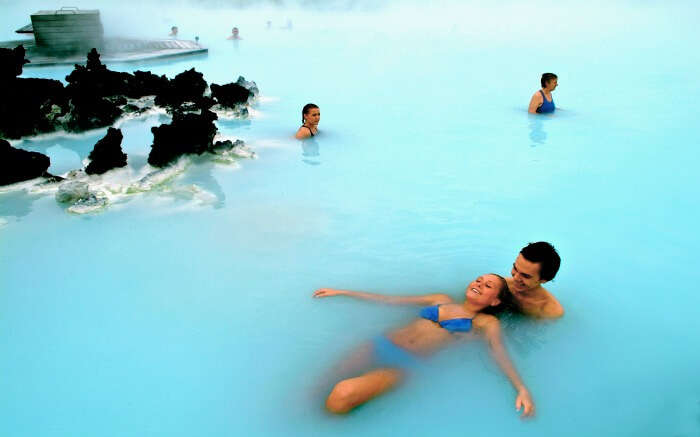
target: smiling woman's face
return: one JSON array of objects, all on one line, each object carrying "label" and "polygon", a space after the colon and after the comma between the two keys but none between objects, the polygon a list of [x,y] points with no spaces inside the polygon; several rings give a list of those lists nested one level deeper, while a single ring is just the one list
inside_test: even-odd
[{"label": "smiling woman's face", "polygon": [[487,274],[477,278],[469,284],[465,291],[465,297],[469,302],[485,306],[497,305],[500,301],[498,298],[499,293],[502,286],[502,281],[497,275]]}]

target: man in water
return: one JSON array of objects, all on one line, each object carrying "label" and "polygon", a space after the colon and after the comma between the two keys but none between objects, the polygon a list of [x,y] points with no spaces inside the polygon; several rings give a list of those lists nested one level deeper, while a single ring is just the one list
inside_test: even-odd
[{"label": "man in water", "polygon": [[239,30],[237,27],[233,27],[232,32],[232,34],[226,39],[231,40],[241,40],[242,38],[240,37]]},{"label": "man in water", "polygon": [[560,257],[552,245],[546,242],[537,242],[529,244],[522,249],[513,264],[511,272],[512,277],[506,279],[510,292],[524,314],[539,318],[558,318],[564,315],[563,308],[557,299],[541,285],[554,278],[560,266]]}]

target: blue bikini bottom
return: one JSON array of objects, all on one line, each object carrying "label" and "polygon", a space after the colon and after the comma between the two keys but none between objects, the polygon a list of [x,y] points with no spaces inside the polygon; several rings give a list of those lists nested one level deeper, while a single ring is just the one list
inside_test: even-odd
[{"label": "blue bikini bottom", "polygon": [[415,369],[421,365],[420,358],[393,343],[390,339],[383,335],[373,338],[374,364],[383,367],[406,369]]}]

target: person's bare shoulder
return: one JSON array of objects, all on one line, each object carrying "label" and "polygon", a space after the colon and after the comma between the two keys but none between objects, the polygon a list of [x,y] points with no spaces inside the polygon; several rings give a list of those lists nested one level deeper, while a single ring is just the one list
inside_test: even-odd
[{"label": "person's bare shoulder", "polygon": [[472,320],[473,326],[477,329],[482,331],[492,329],[498,329],[500,326],[500,322],[498,318],[494,316],[489,314],[479,313]]},{"label": "person's bare shoulder", "polygon": [[547,297],[547,301],[543,309],[543,317],[548,318],[559,318],[564,315],[564,311],[563,307],[556,297],[543,287],[542,288]]},{"label": "person's bare shoulder", "polygon": [[531,100],[528,108],[528,112],[531,113],[535,113],[538,107],[542,105],[543,103],[543,98],[539,91],[536,91],[531,98]]},{"label": "person's bare shoulder", "polygon": [[295,138],[300,140],[303,139],[309,138],[311,135],[310,130],[304,127],[300,127],[295,135]]},{"label": "person's bare shoulder", "polygon": [[533,294],[526,296],[514,295],[515,298],[519,305],[521,311],[526,315],[532,317],[544,319],[555,319],[564,316],[564,309],[555,296],[543,287],[541,285]]}]

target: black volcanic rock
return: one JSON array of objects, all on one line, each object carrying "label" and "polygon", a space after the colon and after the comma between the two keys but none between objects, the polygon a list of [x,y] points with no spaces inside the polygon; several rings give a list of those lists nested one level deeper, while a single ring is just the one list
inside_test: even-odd
[{"label": "black volcanic rock", "polygon": [[166,75],[158,76],[148,71],[140,71],[138,70],[134,72],[129,92],[126,96],[133,98],[137,98],[150,95],[158,95],[164,93],[168,87],[170,82]]},{"label": "black volcanic rock", "polygon": [[251,92],[254,97],[257,97],[259,93],[259,90],[256,83],[253,81],[247,81],[243,76],[239,76],[236,82],[236,84],[237,84],[247,89]]},{"label": "black volcanic rock", "polygon": [[86,174],[102,174],[109,170],[127,165],[127,155],[122,151],[121,144],[123,137],[121,130],[109,127],[106,136],[99,140],[89,155],[90,162],[86,168]]},{"label": "black volcanic rock", "polygon": [[65,128],[69,131],[79,132],[92,129],[110,126],[122,115],[122,111],[117,104],[98,96],[83,95],[79,96],[73,96],[70,102],[70,113],[65,122]]},{"label": "black volcanic rock", "polygon": [[180,112],[175,113],[171,124],[164,124],[160,126],[151,128],[154,138],[151,151],[148,158],[148,163],[157,167],[163,167],[173,162],[185,154],[195,154],[200,155],[213,147],[213,139],[217,131],[214,121],[218,116],[209,110],[202,110],[201,114],[190,113],[184,114]]},{"label": "black volcanic rock", "polygon": [[[86,66],[77,65],[66,78],[67,86],[56,80],[18,78],[26,61],[24,48],[20,45],[14,49],[0,49],[0,138],[19,138],[62,129],[77,132],[110,126],[126,112],[139,114],[147,111],[153,104],[151,98],[128,102],[127,98],[139,99],[146,96],[155,96],[154,103],[167,109],[173,116],[172,123],[152,128],[154,139],[148,162],[160,168],[171,163],[183,154],[200,154],[212,148],[212,142],[217,130],[213,122],[217,117],[209,109],[217,103],[224,107],[238,107],[242,115],[246,107],[240,107],[257,94],[257,86],[241,77],[234,83],[212,86],[212,96],[203,96],[208,86],[202,75],[193,68],[177,75],[173,80],[144,71],[137,71],[133,74],[111,71],[101,63],[99,53],[94,49],[88,52]],[[115,135],[108,132],[108,136],[102,139],[109,148],[105,149],[104,158],[99,142],[94,151],[95,157],[89,166],[88,173],[101,173],[126,162]]]},{"label": "black volcanic rock", "polygon": [[203,78],[203,74],[195,71],[193,68],[175,76],[169,83],[167,87],[161,93],[156,96],[155,102],[157,106],[176,107],[185,102],[200,102],[207,87],[207,83]]},{"label": "black volcanic rock", "polygon": [[70,99],[70,114],[65,123],[65,128],[70,131],[81,131],[108,126],[112,124],[123,114],[119,106],[127,102],[117,100],[129,91],[130,75],[126,73],[114,72],[109,70],[99,60],[100,54],[94,48],[88,53],[86,66],[76,65],[74,69],[65,79],[68,83],[66,90]]},{"label": "black volcanic rock", "polygon": [[65,78],[68,83],[67,89],[70,95],[80,96],[88,94],[101,97],[125,96],[132,98],[138,98],[149,95],[159,95],[167,90],[170,82],[164,75],[158,76],[150,72],[136,71],[133,75],[125,72],[117,72],[109,70],[106,66],[101,63],[99,53],[93,48],[88,54],[87,66],[75,65],[74,70]]},{"label": "black volcanic rock", "polygon": [[237,83],[230,83],[225,85],[211,84],[210,88],[212,97],[223,107],[233,108],[237,105],[247,103],[248,99],[254,94],[250,90]]},{"label": "black volcanic rock", "polygon": [[87,54],[87,65],[83,66],[76,64],[73,71],[66,78],[68,85],[66,88],[70,96],[82,96],[89,95],[99,97],[119,96],[128,94],[129,92],[133,76],[128,73],[111,71],[99,61],[100,55],[94,48]]},{"label": "black volcanic rock", "polygon": [[17,138],[56,130],[61,125],[56,118],[68,112],[68,98],[62,83],[56,80],[32,78],[28,79],[17,78],[0,84],[0,133],[0,137],[11,138]]},{"label": "black volcanic rock", "polygon": [[7,141],[0,139],[0,185],[6,185],[36,178],[45,174],[46,171],[50,165],[50,161],[49,157],[37,152],[31,152],[12,147]]},{"label": "black volcanic rock", "polygon": [[22,74],[23,65],[31,61],[25,60],[25,51],[24,46],[20,45],[13,49],[0,48],[0,82],[5,82],[13,79]]}]

